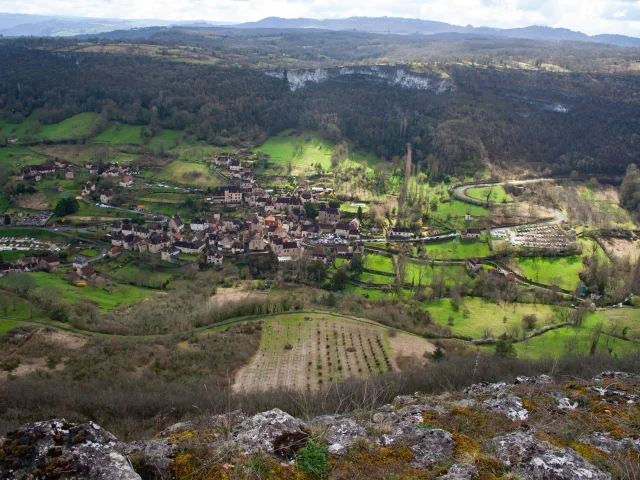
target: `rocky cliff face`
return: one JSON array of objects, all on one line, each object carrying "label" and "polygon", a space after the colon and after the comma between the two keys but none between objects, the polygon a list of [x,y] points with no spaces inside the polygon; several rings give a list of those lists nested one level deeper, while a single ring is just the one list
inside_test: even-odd
[{"label": "rocky cliff face", "polygon": [[448,78],[440,78],[410,71],[409,69],[400,67],[369,66],[371,67],[348,67],[325,69],[277,71],[265,71],[266,75],[287,81],[291,90],[295,91],[310,83],[320,83],[336,77],[351,75],[360,75],[382,79],[390,85],[419,90],[428,90],[440,94],[455,90],[453,82]]},{"label": "rocky cliff face", "polygon": [[640,376],[607,371],[588,382],[576,382],[560,385],[547,376],[519,377],[515,383],[476,384],[462,392],[433,396],[413,395],[396,397],[393,402],[374,411],[325,416],[303,421],[277,409],[248,416],[239,411],[211,417],[196,424],[189,422],[178,424],[160,433],[155,439],[131,443],[121,443],[94,423],[77,425],[60,420],[30,424],[8,434],[0,442],[0,477],[10,479],[60,478],[117,479],[285,479],[289,478],[382,479],[436,478],[452,480],[499,478],[547,479],[552,480],[636,478],[640,475],[640,411],[637,403],[640,395]]}]

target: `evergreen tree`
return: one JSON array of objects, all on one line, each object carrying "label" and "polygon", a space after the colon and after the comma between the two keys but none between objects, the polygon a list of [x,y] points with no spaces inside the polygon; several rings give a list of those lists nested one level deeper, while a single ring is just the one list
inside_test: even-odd
[{"label": "evergreen tree", "polygon": [[517,357],[517,353],[514,346],[512,342],[503,338],[502,338],[496,343],[495,352],[495,356],[503,358],[513,358]]}]

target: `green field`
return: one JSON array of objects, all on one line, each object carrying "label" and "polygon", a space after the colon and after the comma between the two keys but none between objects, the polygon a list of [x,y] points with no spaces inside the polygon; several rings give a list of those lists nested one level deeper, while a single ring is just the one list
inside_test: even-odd
[{"label": "green field", "polygon": [[393,283],[395,279],[393,276],[388,276],[370,273],[368,272],[364,272],[358,277],[358,281],[371,285],[389,285]]},{"label": "green field", "polygon": [[177,146],[181,143],[184,136],[184,132],[179,130],[167,130],[169,129],[161,131],[157,134],[153,136],[151,140],[146,146],[150,148],[156,150],[168,150],[173,148]]},{"label": "green field", "polygon": [[12,147],[0,147],[0,163],[13,168],[19,168],[30,165],[36,165],[44,163],[46,161],[46,157],[30,150],[20,147],[10,146]]},{"label": "green field", "polygon": [[[593,337],[594,327],[600,319],[597,313],[591,315],[579,326],[571,326],[551,331],[515,345],[518,356],[526,358],[556,357],[573,354],[589,354]],[[610,330],[606,322],[604,326],[603,333],[599,338],[596,350],[599,353],[620,356],[627,354],[640,352],[640,344],[613,337],[608,334]]]},{"label": "green field", "polygon": [[221,179],[212,173],[211,169],[207,165],[176,160],[162,168],[154,177],[154,180],[162,182],[170,182],[174,184],[207,187],[213,187],[221,184]]},{"label": "green field", "polygon": [[14,321],[0,319],[0,336],[4,335],[5,333],[14,328],[23,325],[22,323]]},{"label": "green field", "polygon": [[367,269],[389,273],[393,273],[394,271],[391,257],[386,256],[372,253],[369,253],[364,256],[364,267]]},{"label": "green field", "polygon": [[40,139],[58,140],[77,139],[89,137],[94,127],[99,115],[96,113],[87,112],[81,113],[55,124],[43,126],[37,136]]},{"label": "green field", "polygon": [[[538,327],[552,324],[551,315],[554,322],[558,322],[553,307],[546,305],[521,304],[503,305],[498,305],[488,300],[475,297],[464,297],[464,301],[457,311],[453,308],[449,299],[444,299],[424,302],[424,306],[430,313],[434,322],[451,329],[452,333],[477,338],[482,338],[486,327],[490,329],[494,338],[496,338],[504,333],[510,334],[516,326],[522,335],[522,316],[530,314],[536,314],[538,318]],[[448,324],[449,316],[454,318],[453,327]],[[504,320],[505,316],[507,320],[505,324]]]},{"label": "green field", "polygon": [[430,257],[438,259],[446,258],[463,259],[477,257],[485,257],[491,255],[490,247],[486,242],[478,240],[456,238],[447,241],[430,243],[424,243],[426,252]]},{"label": "green field", "polygon": [[569,257],[529,257],[525,258],[521,257],[516,259],[516,263],[522,273],[526,278],[535,282],[547,285],[554,285],[567,290],[573,290],[579,285],[580,281],[577,275],[584,269],[581,256],[571,256]]},{"label": "green field", "polygon": [[[445,277],[445,283],[450,286],[456,283],[456,280],[461,280],[469,277],[462,265],[447,265],[443,266],[437,265],[433,267],[424,263],[409,261],[407,269],[406,283],[417,285],[427,285],[431,284],[434,278],[442,273]],[[375,271],[394,274],[394,270],[392,258],[381,255],[369,253],[365,257],[365,268]],[[375,273],[363,272],[357,280],[372,285],[387,285],[394,282],[395,277]]]},{"label": "green field", "polygon": [[42,140],[46,139],[54,141],[77,139],[88,138],[93,130],[99,115],[93,112],[89,112],[81,113],[57,123],[48,125],[38,122],[38,113],[36,112],[20,123],[9,123],[5,120],[0,120],[0,135],[8,137],[14,135],[18,137],[19,141],[23,141],[25,136],[29,135],[35,140]]},{"label": "green field", "polygon": [[[408,265],[406,282],[415,285],[430,285],[436,277],[443,275],[445,279],[445,285],[449,287],[468,278],[468,274],[463,265],[435,265],[433,268],[429,265],[422,263],[412,262]],[[419,277],[422,272],[422,279]]]},{"label": "green field", "polygon": [[470,188],[466,190],[466,194],[470,197],[479,200],[483,201],[487,201],[487,196],[489,196],[489,202],[500,203],[512,202],[512,197],[505,191],[504,187],[500,186],[496,186],[494,187],[484,187]]},{"label": "green field", "polygon": [[85,257],[87,257],[89,258],[97,256],[99,252],[98,251],[97,249],[93,248],[87,248],[89,249],[82,250],[79,254]]},{"label": "green field", "polygon": [[271,156],[270,162],[278,166],[286,167],[290,162],[294,170],[312,170],[315,164],[320,163],[325,171],[331,168],[331,157],[333,150],[333,146],[327,141],[318,135],[310,132],[305,132],[295,135],[291,130],[280,133],[278,136],[271,137],[261,146],[254,150]]},{"label": "green field", "polygon": [[[285,168],[291,165],[293,173],[310,173],[315,171],[315,165],[320,164],[325,172],[331,168],[331,158],[334,151],[334,145],[318,134],[313,132],[295,132],[289,129],[275,136],[271,137],[261,146],[253,150],[257,152],[261,152],[270,155],[270,163]],[[350,143],[345,161],[364,165],[368,167],[373,167],[381,160],[371,152],[355,151]]]},{"label": "green field", "polygon": [[391,292],[386,292],[382,290],[375,288],[369,288],[349,283],[343,291],[344,294],[361,295],[372,300],[380,300],[389,299],[395,294]]},{"label": "green field", "polygon": [[466,203],[458,200],[452,200],[449,202],[439,203],[436,212],[430,212],[431,215],[446,221],[452,218],[456,218],[461,219],[461,223],[458,225],[464,225],[464,218],[467,213],[475,217],[491,216],[491,211],[487,208],[484,207]]},{"label": "green field", "polygon": [[609,308],[603,311],[594,312],[591,316],[594,322],[602,321],[604,326],[604,331],[610,333],[614,333],[621,336],[624,332],[625,337],[633,340],[640,341],[640,309],[628,307],[618,309]]},{"label": "green field", "polygon": [[108,276],[126,284],[131,284],[142,287],[154,288],[156,289],[160,288],[173,277],[183,275],[184,271],[175,266],[151,268],[138,265],[134,262],[118,267],[108,272]]},{"label": "green field", "polygon": [[93,141],[98,142],[109,143],[114,145],[131,144],[142,144],[143,142],[141,132],[144,127],[139,125],[132,125],[122,124],[118,122],[110,122],[105,130],[93,138]]},{"label": "green field", "polygon": [[28,274],[35,279],[39,287],[49,289],[57,289],[65,300],[73,302],[81,302],[92,301],[99,305],[100,309],[104,311],[120,307],[125,307],[137,302],[141,301],[153,294],[152,290],[126,285],[118,285],[116,289],[110,293],[99,287],[78,287],[71,285],[63,280],[64,273],[49,274],[42,272]]},{"label": "green field", "polygon": [[582,261],[583,256],[590,256],[594,250],[598,256],[603,261],[608,262],[606,255],[596,242],[589,239],[580,239],[580,243],[582,247],[582,256],[577,255],[566,257],[520,257],[516,259],[516,264],[521,274],[533,281],[547,285],[554,285],[567,290],[573,290],[579,285],[580,281],[578,275],[584,268]]}]

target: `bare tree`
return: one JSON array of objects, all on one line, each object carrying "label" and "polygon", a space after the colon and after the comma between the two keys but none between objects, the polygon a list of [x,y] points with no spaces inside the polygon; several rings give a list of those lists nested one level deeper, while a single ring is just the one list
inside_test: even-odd
[{"label": "bare tree", "polygon": [[393,257],[393,267],[396,280],[395,281],[397,289],[402,289],[406,281],[408,265],[408,260],[403,251],[401,253]]}]

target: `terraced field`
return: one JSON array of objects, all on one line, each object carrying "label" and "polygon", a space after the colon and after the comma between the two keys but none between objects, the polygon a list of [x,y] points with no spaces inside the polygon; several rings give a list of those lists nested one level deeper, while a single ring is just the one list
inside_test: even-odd
[{"label": "terraced field", "polygon": [[[397,369],[391,343],[385,328],[350,320],[317,314],[301,315],[271,317],[265,320],[259,351],[250,364],[240,370],[237,374],[234,389],[239,392],[262,391],[273,389],[317,390],[334,382],[339,382],[351,378],[363,378]],[[391,341],[398,345],[398,354],[405,356],[432,351],[433,346],[424,339],[404,334],[397,334]]]}]

